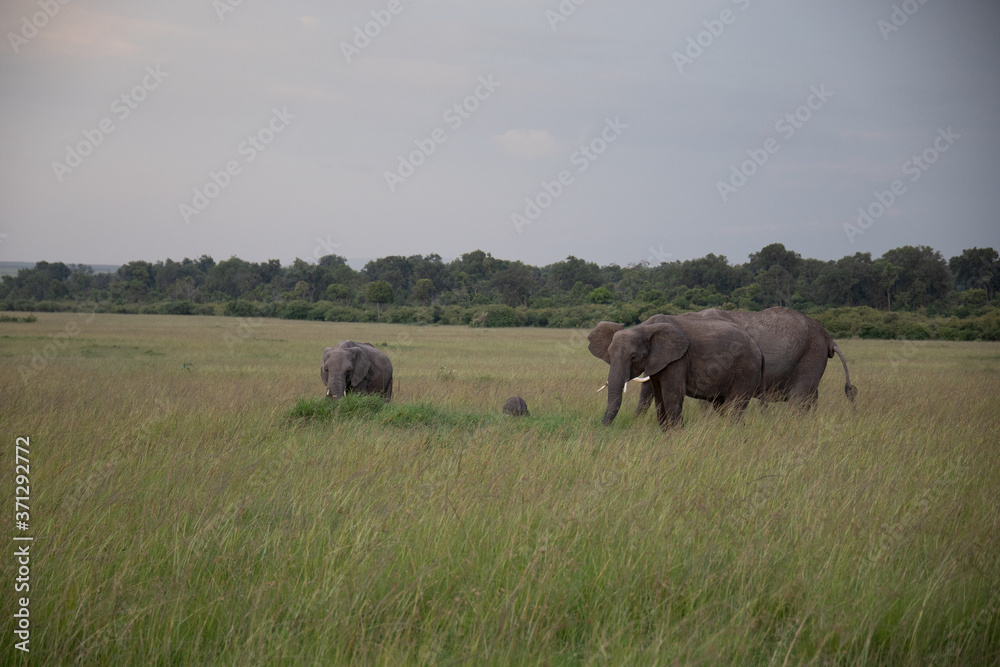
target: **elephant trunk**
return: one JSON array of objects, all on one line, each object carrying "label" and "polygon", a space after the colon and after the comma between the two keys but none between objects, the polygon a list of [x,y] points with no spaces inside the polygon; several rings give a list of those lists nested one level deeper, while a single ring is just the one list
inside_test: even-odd
[{"label": "elephant trunk", "polygon": [[330,377],[329,383],[327,389],[327,396],[334,400],[342,398],[345,394],[346,388],[346,381],[344,376],[338,374]]},{"label": "elephant trunk", "polygon": [[618,414],[621,406],[624,387],[629,378],[626,365],[615,365],[613,364],[609,373],[607,386],[608,392],[608,403],[606,411],[602,420],[602,424],[606,426],[610,425]]}]

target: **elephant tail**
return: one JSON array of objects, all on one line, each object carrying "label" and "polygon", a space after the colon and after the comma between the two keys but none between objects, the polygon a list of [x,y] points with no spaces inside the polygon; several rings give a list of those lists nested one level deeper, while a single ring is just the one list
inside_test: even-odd
[{"label": "elephant tail", "polygon": [[831,341],[831,345],[829,353],[829,357],[832,357],[835,352],[841,359],[844,369],[846,380],[844,391],[849,400],[853,401],[857,394],[857,388],[851,384],[847,363],[845,358],[842,352],[836,343]]}]

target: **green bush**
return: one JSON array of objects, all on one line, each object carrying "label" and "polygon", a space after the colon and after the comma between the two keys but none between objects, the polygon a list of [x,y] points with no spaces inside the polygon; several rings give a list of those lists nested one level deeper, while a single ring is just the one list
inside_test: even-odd
[{"label": "green bush", "polygon": [[70,309],[70,305],[68,304],[61,303],[54,301],[41,301],[37,302],[32,302],[33,306],[23,310],[34,310],[40,312],[62,312]]},{"label": "green bush", "polygon": [[177,301],[170,301],[160,304],[158,311],[160,314],[175,315],[192,315],[195,311],[195,304],[189,300],[179,300]]},{"label": "green bush", "polygon": [[333,402],[325,397],[321,398],[305,399],[301,398],[297,400],[293,407],[289,409],[285,416],[289,419],[329,419],[333,415],[335,406]]},{"label": "green bush", "polygon": [[310,314],[312,310],[312,304],[306,301],[300,299],[296,299],[285,304],[280,313],[280,317],[284,319],[297,320],[305,320],[310,319]]},{"label": "green bush", "polygon": [[590,303],[599,304],[611,304],[614,300],[614,295],[608,288],[601,286],[590,292],[587,298]]},{"label": "green bush", "polygon": [[894,338],[892,329],[885,324],[880,322],[868,321],[862,323],[857,330],[856,335],[861,338],[888,339]]},{"label": "green bush", "polygon": [[519,318],[519,312],[510,306],[495,304],[476,309],[476,314],[471,318],[470,325],[476,327],[514,327],[523,325],[523,318]]},{"label": "green bush", "polygon": [[326,315],[330,308],[334,307],[333,303],[329,301],[319,301],[311,306],[307,315],[306,319],[314,321],[326,321]]},{"label": "green bush", "polygon": [[201,315],[214,316],[218,314],[215,305],[211,304],[198,304],[195,306],[194,315]]},{"label": "green bush", "polygon": [[226,303],[223,314],[227,316],[246,317],[258,317],[262,316],[261,309],[257,303],[241,299],[236,299]]},{"label": "green bush", "polygon": [[431,322],[433,317],[431,309],[426,307],[415,307],[403,306],[390,310],[387,314],[387,318],[390,323],[403,324],[427,324]]},{"label": "green bush", "polygon": [[344,396],[340,399],[335,401],[328,399],[322,399],[336,404],[336,408],[335,412],[338,417],[345,416],[357,417],[374,415],[385,409],[387,404],[383,398],[377,395],[363,394],[355,394],[351,393]]}]

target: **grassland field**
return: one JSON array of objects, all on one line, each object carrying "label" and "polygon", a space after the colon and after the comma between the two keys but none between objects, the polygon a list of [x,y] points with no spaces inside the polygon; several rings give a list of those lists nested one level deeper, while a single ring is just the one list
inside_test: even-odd
[{"label": "grassland field", "polygon": [[[602,428],[607,365],[588,353],[585,331],[350,324],[208,317],[40,314],[35,322],[0,322],[0,412],[9,536],[14,537],[15,438],[30,437],[30,655],[14,649],[15,557],[1,556],[4,625],[0,664],[162,665],[411,664],[981,665],[1000,662],[1000,344],[839,340],[860,393],[854,405],[845,400],[839,360],[830,361],[815,411],[753,403],[741,421],[727,419],[688,400],[683,428],[663,433],[651,414],[632,416],[639,390],[630,390],[615,424]],[[322,349],[343,339],[372,342],[392,357],[396,382],[392,404],[349,397],[335,407],[326,401],[318,370]],[[530,418],[503,417],[500,404],[514,393],[527,399]]]}]

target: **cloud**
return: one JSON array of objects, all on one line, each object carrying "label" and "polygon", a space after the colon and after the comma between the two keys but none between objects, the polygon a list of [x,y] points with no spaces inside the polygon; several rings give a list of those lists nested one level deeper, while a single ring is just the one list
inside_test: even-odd
[{"label": "cloud", "polygon": [[107,11],[94,10],[74,5],[61,9],[60,15],[48,25],[39,31],[39,50],[44,49],[49,57],[66,58],[159,58],[157,45],[173,40],[182,41],[193,36],[197,31],[173,23],[164,19],[145,20]]},{"label": "cloud", "polygon": [[511,129],[495,138],[501,149],[507,155],[521,159],[530,160],[554,153],[558,146],[558,142],[547,130],[525,129]]}]

